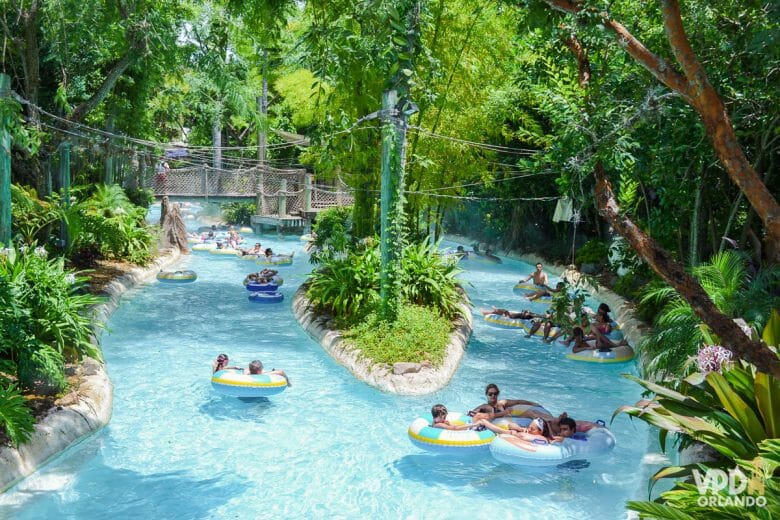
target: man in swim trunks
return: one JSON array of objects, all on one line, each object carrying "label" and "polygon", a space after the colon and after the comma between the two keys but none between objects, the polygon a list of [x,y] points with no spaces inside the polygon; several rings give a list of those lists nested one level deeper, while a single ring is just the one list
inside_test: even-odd
[{"label": "man in swim trunks", "polygon": [[573,330],[572,336],[573,342],[572,353],[577,353],[586,350],[594,350],[607,351],[620,346],[628,346],[628,342],[625,338],[616,343],[605,336],[596,336],[593,345],[589,344],[586,340],[582,328],[576,326]]},{"label": "man in swim trunks", "polygon": [[536,271],[528,276],[526,279],[518,281],[523,284],[533,278],[533,284],[541,288],[548,284],[548,278],[547,274],[543,270],[543,265],[540,263],[536,263]]}]

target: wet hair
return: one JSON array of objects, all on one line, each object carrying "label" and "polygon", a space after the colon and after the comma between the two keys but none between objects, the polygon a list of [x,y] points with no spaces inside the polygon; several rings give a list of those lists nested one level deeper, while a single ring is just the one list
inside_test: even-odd
[{"label": "wet hair", "polygon": [[448,413],[446,407],[441,404],[437,404],[433,406],[431,410],[431,414],[434,419],[438,417],[446,417],[447,413]]},{"label": "wet hair", "polygon": [[487,385],[485,389],[485,395],[492,389],[496,390],[497,393],[500,393],[500,391],[497,385],[493,383],[491,383]]},{"label": "wet hair", "polygon": [[220,370],[226,366],[229,360],[228,355],[223,353],[221,353],[217,356],[216,363],[216,370]]},{"label": "wet hair", "polygon": [[254,360],[250,362],[248,366],[250,375],[251,374],[258,374],[262,373],[263,366],[261,361],[257,360]]},{"label": "wet hair", "polygon": [[560,418],[559,425],[562,426],[568,426],[571,430],[572,432],[576,432],[577,424],[576,426],[576,421],[570,417],[565,417],[561,419]]},{"label": "wet hair", "polygon": [[265,255],[267,256],[271,256],[273,253],[271,248],[266,248],[264,252]]},{"label": "wet hair", "polygon": [[572,336],[576,338],[577,337],[585,338],[584,337],[584,333],[581,327],[574,327],[572,331]]}]

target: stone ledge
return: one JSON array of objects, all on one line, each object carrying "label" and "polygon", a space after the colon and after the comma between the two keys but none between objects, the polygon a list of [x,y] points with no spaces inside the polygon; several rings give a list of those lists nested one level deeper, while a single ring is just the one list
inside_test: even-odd
[{"label": "stone ledge", "polygon": [[[454,330],[450,334],[450,339],[442,364],[437,367],[427,366],[423,364],[413,364],[420,366],[409,367],[403,366],[395,370],[391,366],[384,364],[376,364],[362,356],[358,350],[348,345],[343,339],[339,331],[328,327],[330,319],[314,313],[311,305],[305,294],[305,285],[301,285],[294,295],[292,302],[293,314],[304,330],[315,340],[338,362],[345,367],[358,379],[380,390],[401,395],[423,395],[432,393],[446,386],[457,369],[472,332],[471,313],[466,304],[462,304],[462,317],[456,319]],[[406,373],[394,373],[398,371]]]},{"label": "stone ledge", "polygon": [[[0,447],[0,494],[5,491],[46,464],[61,452],[99,430],[109,422],[112,411],[113,388],[104,364],[86,357],[79,368],[81,380],[72,404],[55,407],[35,425],[35,430],[28,442],[18,447]],[[107,300],[92,309],[94,322],[105,323],[120,303],[122,294],[134,286],[152,280],[158,271],[178,260],[180,256],[179,250],[167,250],[148,266],[135,268],[109,283],[104,290]],[[93,325],[93,343],[97,344],[103,329]]]}]

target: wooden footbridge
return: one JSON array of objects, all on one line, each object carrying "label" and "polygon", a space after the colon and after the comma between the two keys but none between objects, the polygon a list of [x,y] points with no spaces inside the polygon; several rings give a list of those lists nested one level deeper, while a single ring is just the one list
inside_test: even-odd
[{"label": "wooden footbridge", "polygon": [[255,199],[258,213],[251,218],[252,226],[258,232],[268,225],[282,231],[289,228],[307,228],[317,212],[330,207],[352,205],[354,198],[341,181],[332,185],[315,183],[314,176],[301,169],[278,169],[266,166],[243,169],[216,169],[205,165],[201,167],[173,169],[156,173],[145,178],[143,183],[144,187],[153,189],[156,197],[162,196],[212,199]]}]

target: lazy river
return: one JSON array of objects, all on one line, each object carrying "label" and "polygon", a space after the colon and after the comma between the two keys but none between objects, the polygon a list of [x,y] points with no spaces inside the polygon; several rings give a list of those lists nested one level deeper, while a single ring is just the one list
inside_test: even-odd
[{"label": "lazy river", "polygon": [[[424,452],[410,444],[406,431],[411,421],[441,402],[452,411],[465,411],[482,402],[484,385],[494,381],[502,390],[501,397],[538,400],[555,414],[565,410],[577,419],[608,419],[618,406],[637,401],[641,388],[619,375],[636,370],[633,364],[602,365],[565,360],[563,348],[524,338],[519,331],[495,328],[483,321],[478,309],[489,305],[544,310],[543,304],[525,304],[511,292],[513,284],[533,267],[508,258],[503,265],[463,261],[463,280],[474,304],[474,333],[459,369],[446,389],[424,397],[405,397],[383,393],[356,380],[299,327],[290,310],[291,297],[312,267],[297,238],[258,237],[277,252],[296,252],[294,265],[282,268],[284,303],[272,305],[251,304],[241,283],[245,275],[259,268],[253,263],[197,251],[174,267],[198,272],[196,283],[177,285],[154,282],[129,292],[110,320],[101,344],[114,389],[113,417],[107,427],[67,451],[0,497],[0,517],[25,519],[162,518],[215,519],[268,517],[417,518],[625,518],[625,500],[645,498],[648,467],[644,463],[651,435],[645,424],[620,415],[611,426],[618,444],[609,456],[569,467],[540,469],[510,466],[485,457],[461,459]],[[263,400],[244,400],[215,394],[210,384],[211,361],[221,352],[229,353],[232,363],[243,365],[260,358],[268,368],[285,368],[293,385],[282,394]]]}]

